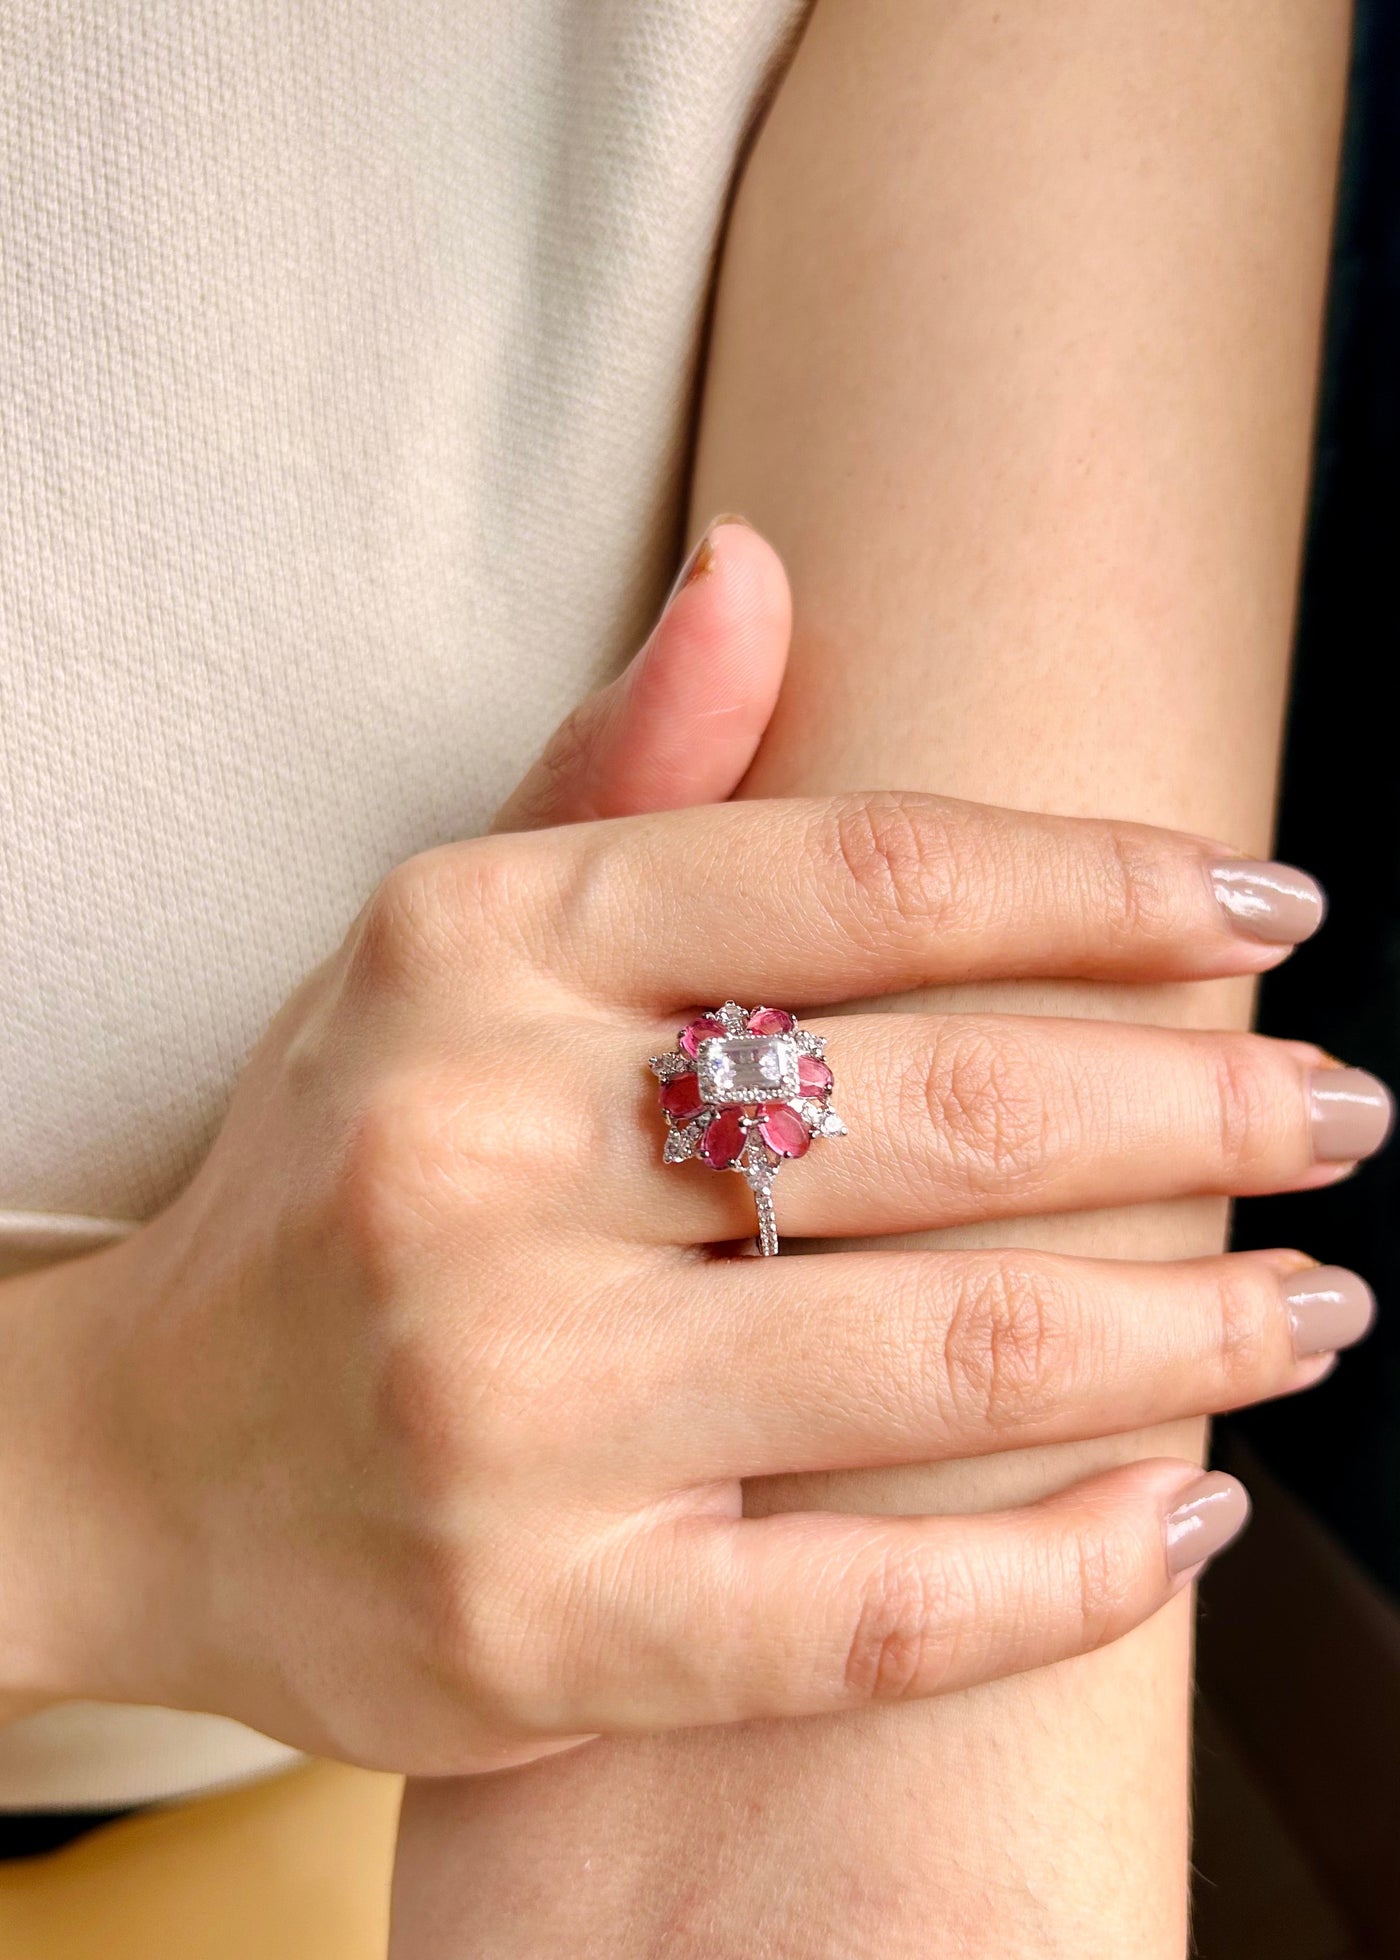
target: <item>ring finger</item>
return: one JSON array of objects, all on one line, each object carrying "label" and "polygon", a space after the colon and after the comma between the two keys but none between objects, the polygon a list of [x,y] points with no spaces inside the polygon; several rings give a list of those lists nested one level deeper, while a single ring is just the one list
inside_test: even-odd
[{"label": "ring finger", "polygon": [[[1241,1033],[1202,1033],[1114,1023],[995,1015],[863,1015],[810,1024],[829,1038],[828,1059],[836,1076],[832,1099],[850,1133],[834,1144],[822,1141],[777,1186],[784,1235],[834,1237],[921,1230],[991,1218],[1130,1204],[1192,1194],[1251,1195],[1325,1182],[1381,1146],[1390,1125],[1393,1101],[1382,1084],[1362,1071],[1340,1068],[1313,1047]],[[633,1147],[610,1154],[618,1179],[608,1207],[625,1232],[652,1243],[704,1243],[742,1236],[752,1230],[751,1202],[741,1177],[661,1164],[662,1118],[632,1120]]]}]

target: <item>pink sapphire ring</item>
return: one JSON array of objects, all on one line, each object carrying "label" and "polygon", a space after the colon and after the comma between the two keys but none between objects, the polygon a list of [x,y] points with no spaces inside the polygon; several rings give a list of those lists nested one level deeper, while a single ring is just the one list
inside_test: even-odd
[{"label": "pink sapphire ring", "polygon": [[732,1001],[685,1024],[675,1049],[651,1058],[650,1067],[661,1082],[660,1101],[668,1124],[663,1161],[677,1164],[696,1158],[714,1171],[738,1171],[750,1185],[758,1214],[758,1252],[771,1257],[779,1250],[772,1194],[772,1184],[784,1160],[804,1156],[814,1138],[845,1136],[847,1127],[829,1105],[834,1076],[824,1058],[825,1038],[801,1029],[790,1012],[761,1006],[749,1012]]}]

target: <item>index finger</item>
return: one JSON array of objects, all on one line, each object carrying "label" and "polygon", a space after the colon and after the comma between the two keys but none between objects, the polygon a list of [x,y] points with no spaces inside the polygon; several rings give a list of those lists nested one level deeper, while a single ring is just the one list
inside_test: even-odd
[{"label": "index finger", "polygon": [[1319,886],[1301,870],[1244,859],[1207,840],[1136,824],[1039,815],[934,796],[880,792],[818,799],[737,803],[622,819],[523,837],[493,839],[486,848],[514,853],[506,885],[533,893],[528,918],[516,918],[515,929],[549,970],[586,993],[655,1009],[735,996],[812,1005],[937,983],[1028,975],[1145,982],[1261,972],[1320,925],[1325,907]]}]

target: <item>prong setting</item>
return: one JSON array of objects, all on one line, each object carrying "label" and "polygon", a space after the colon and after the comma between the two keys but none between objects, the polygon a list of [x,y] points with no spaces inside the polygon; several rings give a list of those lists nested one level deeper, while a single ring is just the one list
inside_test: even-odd
[{"label": "prong setting", "polygon": [[754,1194],[759,1223],[758,1250],[765,1255],[777,1254],[778,1240],[772,1202],[772,1183],[785,1160],[806,1154],[812,1140],[844,1137],[847,1127],[831,1107],[832,1075],[824,1061],[826,1038],[799,1027],[791,1012],[762,1006],[750,1009],[728,1000],[719,1007],[693,1017],[681,1030],[674,1050],[651,1057],[648,1065],[661,1084],[667,1130],[662,1160],[675,1164],[697,1159],[713,1170],[733,1170],[744,1176]]}]

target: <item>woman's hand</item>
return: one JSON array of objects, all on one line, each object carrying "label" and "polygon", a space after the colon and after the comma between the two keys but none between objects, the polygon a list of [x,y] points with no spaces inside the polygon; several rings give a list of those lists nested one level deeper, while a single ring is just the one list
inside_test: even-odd
[{"label": "woman's hand", "polygon": [[[131,1241],[36,1283],[27,1310],[63,1311],[51,1368],[84,1382],[67,1480],[51,1493],[54,1558],[20,1639],[21,1691],[163,1702],[224,1712],[306,1749],[423,1774],[492,1768],[605,1732],[801,1713],[957,1687],[1099,1645],[1155,1610],[1243,1520],[1238,1488],[1177,1461],[1137,1464],[1007,1515],[923,1520],[741,1514],[741,1478],[1020,1448],[1236,1405],[1311,1383],[1370,1318],[1365,1287],[1285,1252],[1152,1267],[1007,1252],[861,1251],[760,1262],[708,1253],[751,1232],[744,1180],[660,1163],[662,1125],[646,1063],[690,1009],[726,997],[821,1005],[926,982],[1027,973],[1151,980],[1259,970],[1280,952],[1238,926],[1242,867],[1202,842],[1133,826],[1042,819],[925,797],[878,796],[685,811],[484,840],[423,853],[387,877],[337,952],[291,999],[253,1057],[213,1150],[186,1193]],[[820,1239],[1211,1191],[1266,1191],[1315,1181],[1380,1139],[1384,1098],[1299,1044],[982,1015],[820,1020],[852,1134],[795,1166],[779,1189],[784,1230]],[[1351,1132],[1338,1130],[1336,1084],[1353,1095]]]}]

